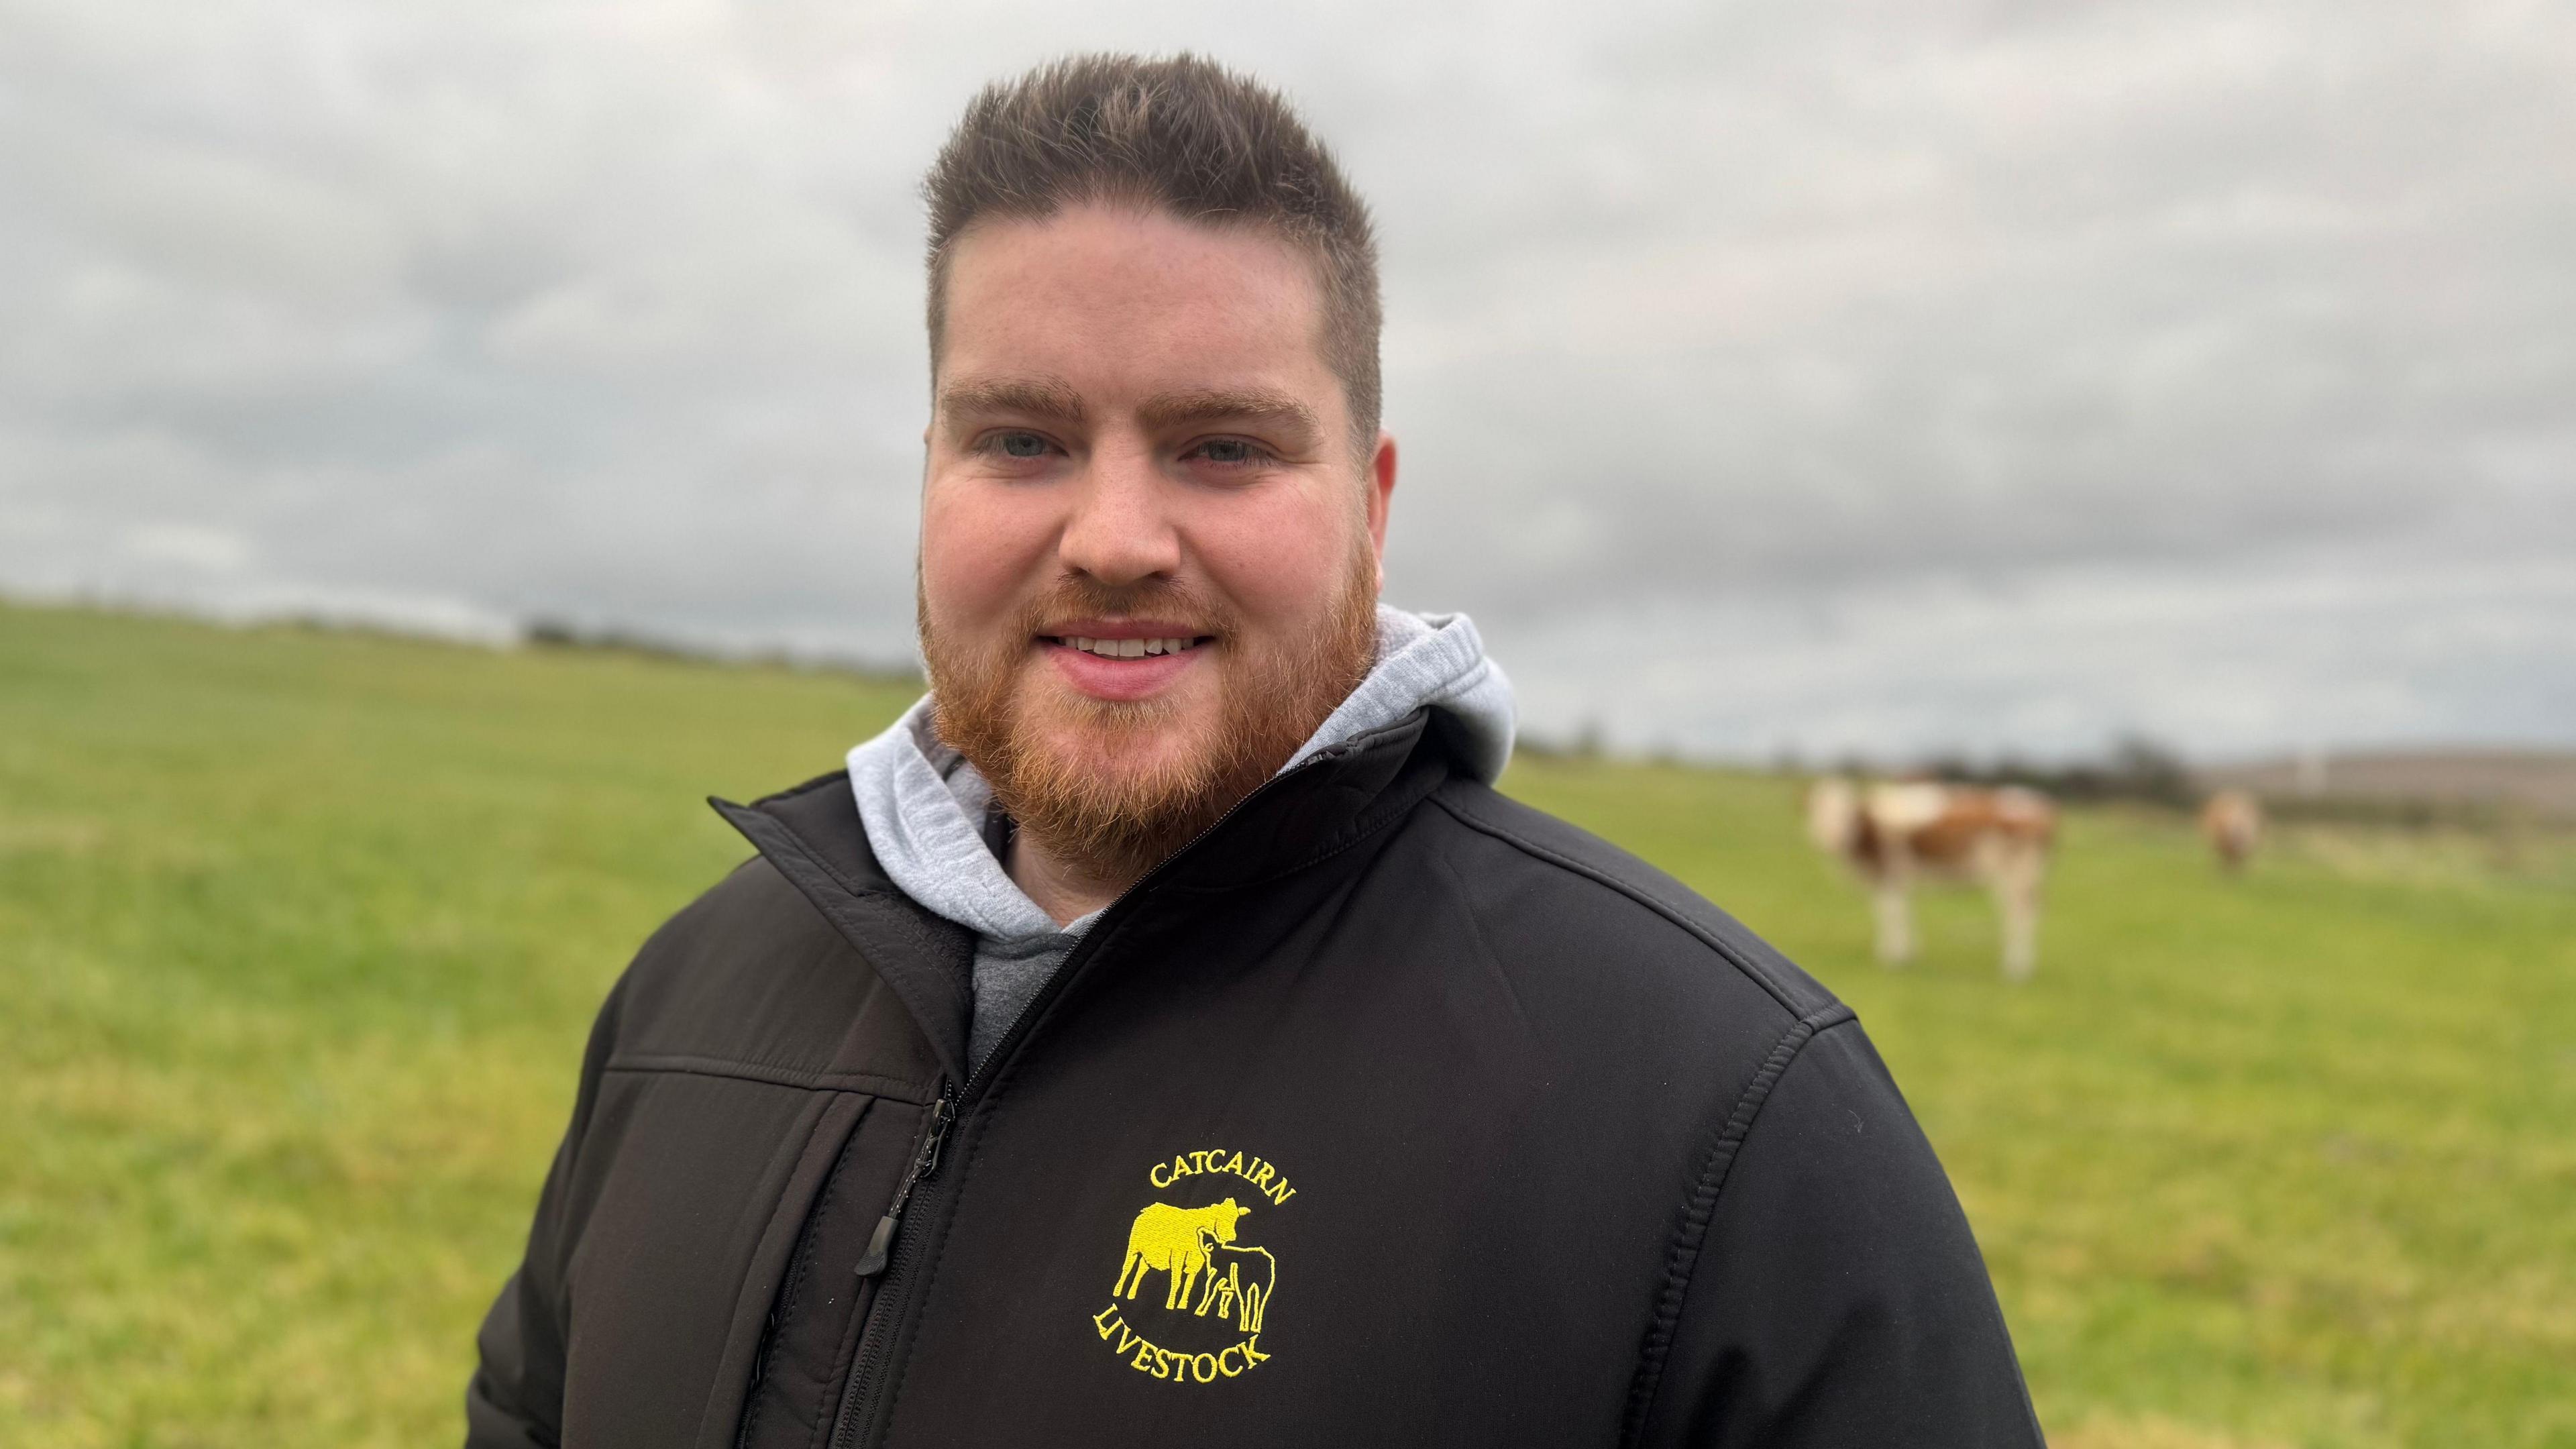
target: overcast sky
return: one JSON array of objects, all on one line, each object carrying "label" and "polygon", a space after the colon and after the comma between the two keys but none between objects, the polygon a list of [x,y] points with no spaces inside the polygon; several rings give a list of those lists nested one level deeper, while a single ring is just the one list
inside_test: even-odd
[{"label": "overcast sky", "polygon": [[2402,740],[2576,743],[2576,8],[2550,3],[1947,3],[1391,5],[663,3],[0,0],[0,590],[136,597],[237,614],[305,608],[489,635],[542,615],[734,644],[906,658],[924,381],[916,178],[976,84],[1069,48],[1201,49],[1288,89],[1374,201],[1385,247],[1389,423],[1404,445],[1389,564],[1395,602],[1474,614],[1540,730],[1702,752],[2084,751],[2134,729],[2209,755]]}]

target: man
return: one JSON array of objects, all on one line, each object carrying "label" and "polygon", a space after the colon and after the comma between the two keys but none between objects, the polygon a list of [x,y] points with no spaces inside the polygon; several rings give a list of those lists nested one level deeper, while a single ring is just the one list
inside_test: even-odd
[{"label": "man", "polygon": [[726,814],[759,853],[652,937],[603,1010],[521,1268],[490,1313],[468,1402],[472,1445],[607,1445],[2028,1445],[2039,1437],[1979,1255],[1937,1163],[1849,1011],[1742,927],[1654,869],[1490,790],[1511,745],[1510,694],[1468,622],[1376,607],[1396,448],[1379,427],[1376,262],[1362,203],[1275,94],[1201,61],[1092,57],[1048,67],[978,97],[929,175],[932,414],[927,433],[918,601],[930,696],[835,775]]}]

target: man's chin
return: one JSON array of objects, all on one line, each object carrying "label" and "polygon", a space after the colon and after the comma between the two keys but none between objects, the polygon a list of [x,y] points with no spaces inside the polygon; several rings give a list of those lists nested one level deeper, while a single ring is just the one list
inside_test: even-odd
[{"label": "man's chin", "polygon": [[1261,782],[1263,771],[1215,719],[1186,717],[1104,720],[1085,710],[1085,719],[1024,719],[1015,733],[1006,774],[990,777],[1004,809],[1051,852],[1104,881],[1130,882],[1194,837]]},{"label": "man's chin", "polygon": [[1119,706],[1087,710],[1071,720],[1054,714],[1031,721],[1025,739],[1030,753],[1041,756],[1056,778],[1088,779],[1109,794],[1128,797],[1154,794],[1156,782],[1203,777],[1216,754],[1213,722],[1196,720],[1168,711]]}]

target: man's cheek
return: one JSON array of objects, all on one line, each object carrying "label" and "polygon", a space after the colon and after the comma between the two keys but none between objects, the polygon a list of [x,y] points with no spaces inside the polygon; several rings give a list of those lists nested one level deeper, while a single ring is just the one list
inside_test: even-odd
[{"label": "man's cheek", "polygon": [[1291,525],[1282,524],[1274,534],[1243,539],[1239,549],[1211,550],[1208,556],[1214,581],[1255,626],[1305,620],[1323,607],[1341,580],[1342,549],[1314,546],[1336,536],[1296,532]]},{"label": "man's cheek", "polygon": [[1026,511],[980,506],[925,513],[923,559],[926,585],[955,599],[960,607],[981,614],[1014,610],[1055,576],[1055,556],[1048,545],[1053,535],[1049,518],[1030,516]]},{"label": "man's cheek", "polygon": [[923,555],[923,582],[935,616],[950,628],[980,628],[1004,609],[1011,595],[1011,575],[992,554],[967,546],[954,546],[944,540],[925,543]]}]

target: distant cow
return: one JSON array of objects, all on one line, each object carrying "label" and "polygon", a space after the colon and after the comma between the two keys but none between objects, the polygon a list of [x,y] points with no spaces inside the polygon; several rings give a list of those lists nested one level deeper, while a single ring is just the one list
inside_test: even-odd
[{"label": "distant cow", "polygon": [[2209,797],[2201,811],[2199,825],[2222,870],[2232,874],[2243,871],[2258,845],[2264,828],[2264,815],[2255,797],[2239,790],[2222,790]]},{"label": "distant cow", "polygon": [[1187,1308],[1194,1285],[1209,1265],[1209,1254],[1216,1245],[1235,1241],[1239,1219],[1249,1211],[1229,1197],[1217,1204],[1190,1210],[1160,1203],[1150,1204],[1135,1217],[1115,1294],[1133,1300],[1149,1272],[1162,1271],[1169,1273],[1165,1308]]},{"label": "distant cow", "polygon": [[1878,955],[1891,966],[1911,960],[1915,949],[1908,894],[1919,879],[1942,879],[1982,884],[1993,893],[2002,922],[2002,970],[2009,979],[2026,980],[2035,971],[2040,892],[2057,816],[2046,796],[2020,788],[1984,789],[1925,782],[1860,785],[1830,777],[1815,784],[1808,798],[1809,833],[1820,847],[1845,859],[1871,888],[1876,906]]}]

